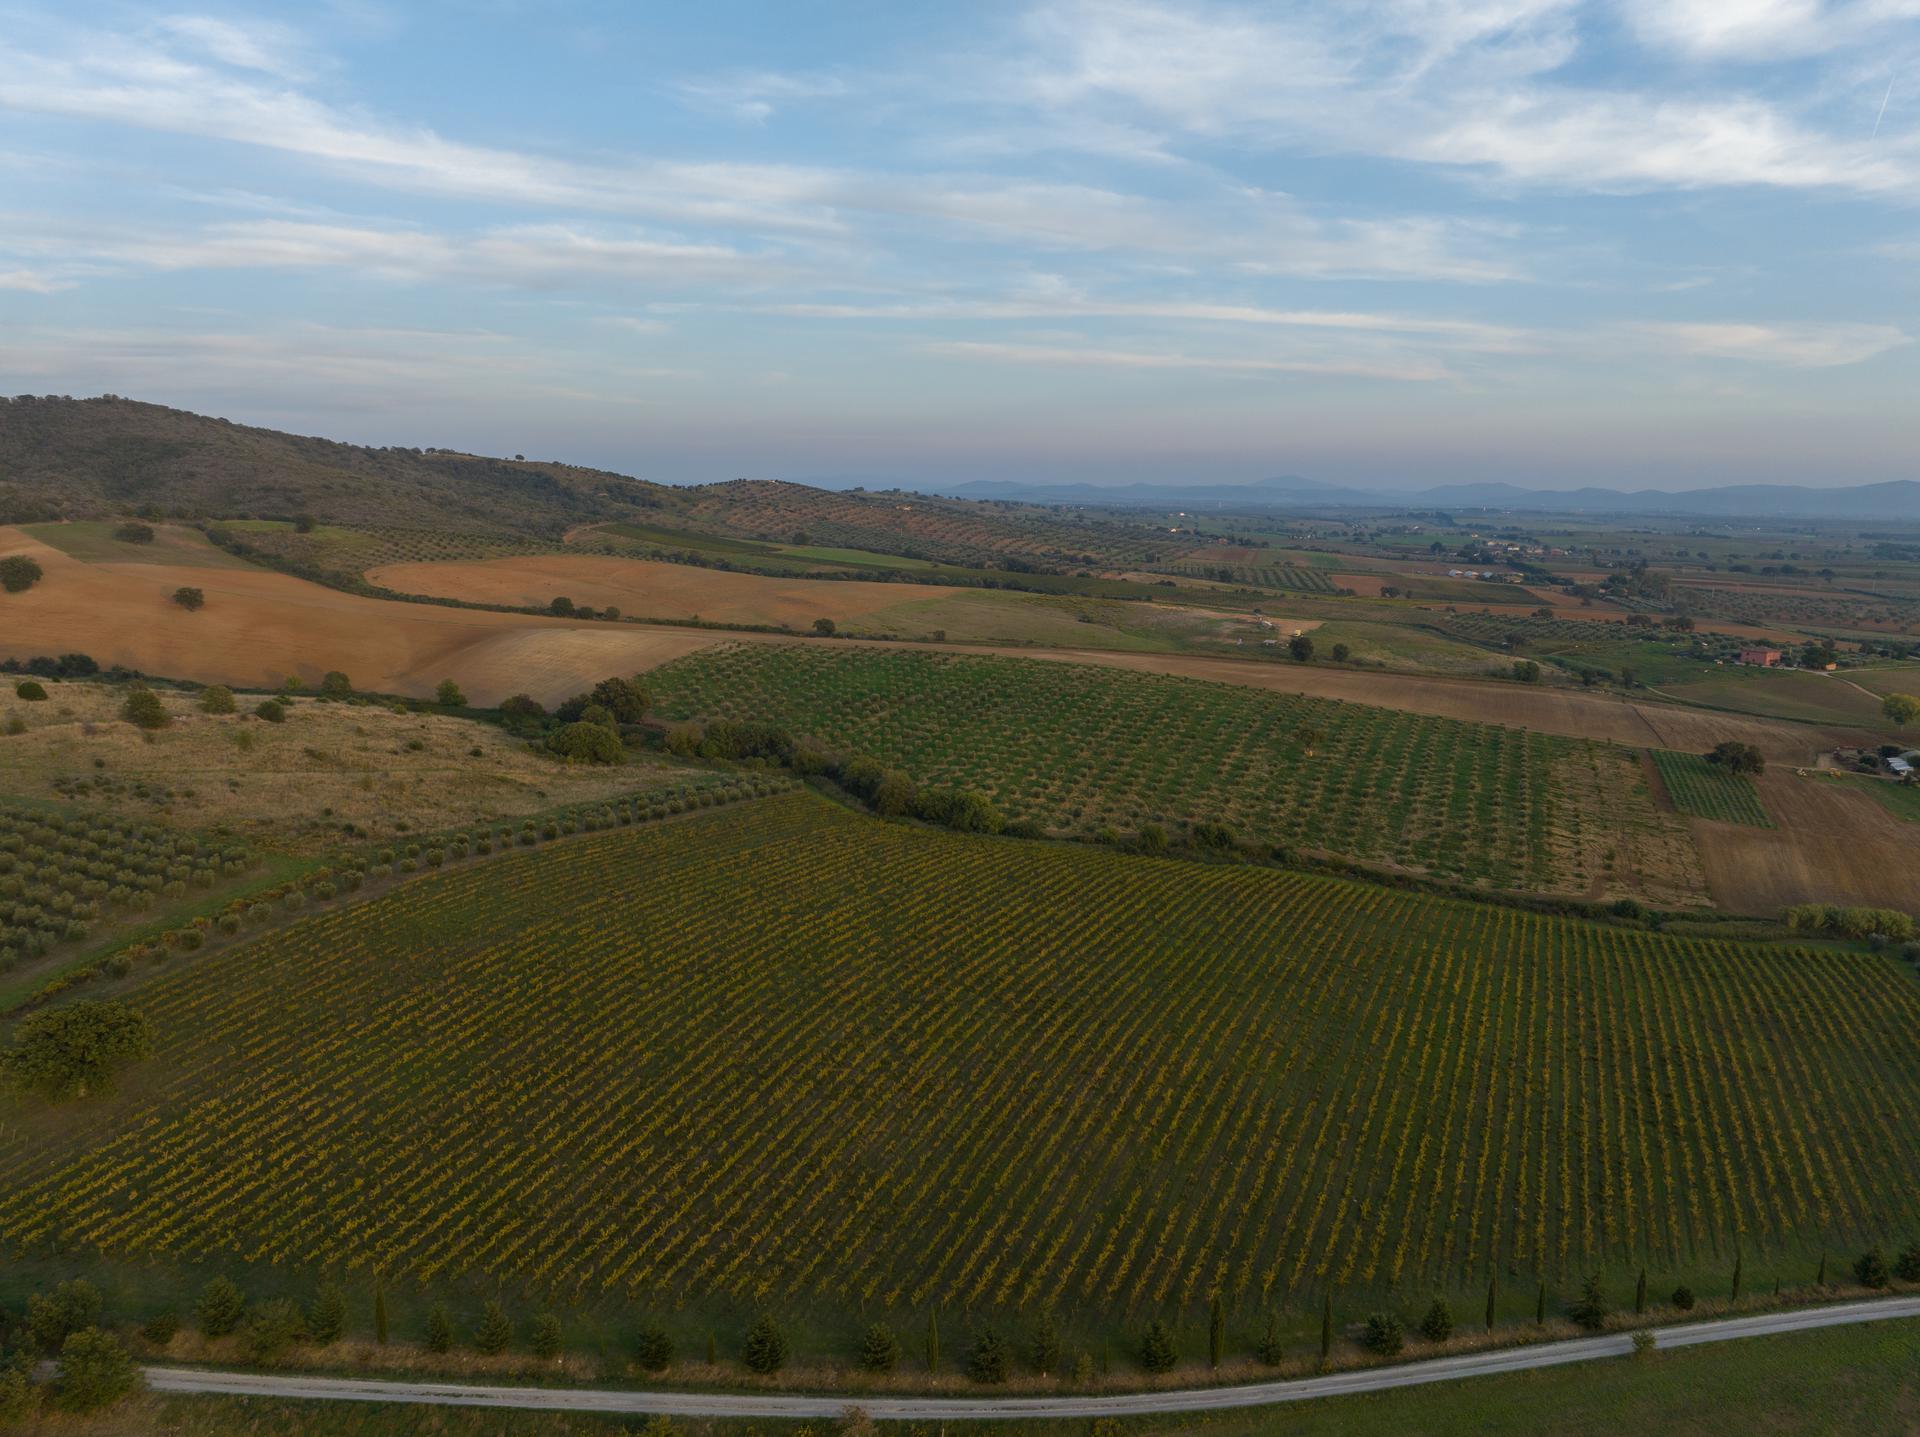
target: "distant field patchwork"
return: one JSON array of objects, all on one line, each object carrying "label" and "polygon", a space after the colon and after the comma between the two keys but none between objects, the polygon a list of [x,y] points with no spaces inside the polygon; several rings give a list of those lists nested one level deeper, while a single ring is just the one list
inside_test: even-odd
[{"label": "distant field patchwork", "polygon": [[1146,824],[1226,823],[1244,837],[1314,849],[1505,888],[1623,891],[1684,903],[1704,896],[1699,868],[1682,826],[1656,809],[1633,755],[1624,750],[1501,727],[1187,679],[1023,660],[789,645],[735,645],[697,653],[649,676],[664,716],[723,717],[774,722],[902,768],[920,781],[980,788],[1007,810],[1058,831],[1135,830]]},{"label": "distant field patchwork", "polygon": [[1237,1303],[1338,1285],[1423,1291],[1504,1272],[1574,1277],[1604,1263],[1686,1271],[1909,1237],[1920,1214],[1920,990],[1891,957],[1678,939],[1315,877],[938,833],[868,819],[801,792],[645,830],[620,830],[435,876],[158,975],[137,992],[159,1047],[116,1101],[75,1111],[6,1104],[0,1129],[0,1240],[10,1250],[386,1271],[409,1283],[479,1273],[563,1296],[893,1306],[1130,1311],[1224,1293]]}]

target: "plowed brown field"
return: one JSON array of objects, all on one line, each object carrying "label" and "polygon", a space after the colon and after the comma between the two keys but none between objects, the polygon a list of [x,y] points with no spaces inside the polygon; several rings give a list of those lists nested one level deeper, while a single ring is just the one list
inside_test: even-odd
[{"label": "plowed brown field", "polygon": [[1769,771],[1757,780],[1760,797],[1775,827],[1767,829],[1695,819],[1689,820],[1715,903],[1731,911],[1772,914],[1789,905],[1809,901],[1882,906],[1920,912],[1920,827],[1895,817],[1870,796],[1832,778],[1800,776],[1790,771]]}]

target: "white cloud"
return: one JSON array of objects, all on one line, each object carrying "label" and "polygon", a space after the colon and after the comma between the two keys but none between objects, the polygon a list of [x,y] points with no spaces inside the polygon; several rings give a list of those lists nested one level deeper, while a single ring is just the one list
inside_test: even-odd
[{"label": "white cloud", "polygon": [[55,276],[46,272],[21,268],[0,271],[0,290],[45,294],[51,294],[70,287],[73,281]]},{"label": "white cloud", "polygon": [[789,74],[759,71],[735,73],[683,82],[677,88],[684,98],[696,108],[720,113],[745,123],[760,124],[771,117],[781,107],[803,102],[842,98],[850,92],[847,82],[839,77]]},{"label": "white cloud", "polygon": [[254,18],[243,24],[231,20],[207,15],[178,15],[157,20],[151,28],[157,37],[173,40],[224,65],[269,74],[282,79],[296,78],[306,74],[305,43],[290,28]]},{"label": "white cloud", "polygon": [[1042,346],[994,342],[949,341],[925,345],[924,353],[1020,365],[1136,370],[1190,370],[1236,373],[1291,373],[1406,381],[1432,381],[1448,377],[1444,367],[1411,359],[1402,363],[1359,360],[1278,359],[1258,357],[1215,357],[1148,351]]},{"label": "white cloud", "polygon": [[1870,40],[1887,28],[1920,16],[1920,5],[1911,0],[1629,0],[1624,11],[1637,36],[1651,49],[1707,60],[1766,61],[1819,55]]},{"label": "white cloud", "polygon": [[1860,363],[1912,342],[1911,337],[1897,327],[1880,324],[1846,323],[1803,323],[1777,324],[1722,322],[1656,322],[1623,325],[1628,336],[1650,343],[1653,347],[1693,356],[1740,360],[1793,368],[1826,368]]}]

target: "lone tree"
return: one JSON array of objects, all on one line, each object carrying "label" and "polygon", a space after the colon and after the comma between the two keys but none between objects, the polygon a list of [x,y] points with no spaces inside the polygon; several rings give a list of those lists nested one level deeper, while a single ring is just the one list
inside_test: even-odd
[{"label": "lone tree", "polygon": [[1291,656],[1295,661],[1305,663],[1313,657],[1316,648],[1311,637],[1305,634],[1297,634],[1289,642],[1288,649]]},{"label": "lone tree", "polygon": [[1171,1370],[1177,1364],[1177,1354],[1170,1331],[1160,1319],[1154,1319],[1146,1328],[1142,1338],[1140,1353],[1141,1366],[1150,1374],[1160,1374]]},{"label": "lone tree", "polygon": [[1920,717],[1920,697],[1899,693],[1891,693],[1883,698],[1882,709],[1883,715],[1896,726],[1903,727]]},{"label": "lone tree", "polygon": [[150,689],[136,688],[128,694],[122,706],[121,715],[124,720],[142,729],[155,730],[167,727],[171,721],[160,699]]},{"label": "lone tree", "polygon": [[113,537],[120,542],[138,544],[151,544],[155,538],[155,532],[150,525],[139,522],[128,522],[115,529]]},{"label": "lone tree", "polygon": [[325,672],[320,682],[318,692],[323,699],[341,699],[350,697],[353,692],[352,682],[345,672],[337,670]]},{"label": "lone tree", "polygon": [[757,1374],[766,1375],[779,1371],[786,1363],[789,1351],[786,1337],[770,1315],[762,1315],[748,1332],[743,1349],[744,1361],[749,1370]]},{"label": "lone tree", "polygon": [[894,1370],[899,1358],[899,1344],[891,1329],[884,1323],[876,1322],[869,1325],[863,1335],[858,1354],[861,1365],[868,1370],[877,1373],[888,1373]]},{"label": "lone tree", "polygon": [[1765,758],[1757,747],[1743,742],[1730,740],[1718,743],[1705,756],[1707,762],[1724,768],[1727,772],[1739,775],[1758,775],[1765,770]]},{"label": "lone tree", "polygon": [[450,678],[441,680],[435,691],[435,702],[444,707],[465,707],[467,702],[466,697],[457,682]]},{"label": "lone tree", "polygon": [[993,1385],[1005,1383],[1008,1376],[1008,1356],[1006,1343],[993,1328],[986,1328],[980,1332],[969,1351],[966,1367],[967,1376],[976,1383]]},{"label": "lone tree", "polygon": [[640,1329],[636,1341],[636,1360],[644,1370],[655,1373],[665,1372],[671,1365],[675,1355],[675,1347],[670,1334],[660,1324],[649,1322]]},{"label": "lone tree", "polygon": [[224,715],[233,714],[236,710],[236,703],[232,689],[222,685],[213,685],[202,690],[196,703],[202,712],[212,715]]},{"label": "lone tree", "polygon": [[0,559],[0,588],[9,593],[23,592],[44,576],[41,567],[32,557],[24,555],[11,555]]},{"label": "lone tree", "polygon": [[1420,1334],[1429,1341],[1442,1342],[1448,1339],[1454,1331],[1454,1319],[1450,1307],[1444,1297],[1437,1296],[1419,1323]]},{"label": "lone tree", "polygon": [[181,586],[174,591],[172,599],[175,604],[190,612],[198,611],[205,605],[205,597],[202,589],[190,586]]},{"label": "lone tree", "polygon": [[828,617],[815,618],[813,625],[813,631],[819,636],[832,636],[836,634],[837,626],[834,620]]},{"label": "lone tree", "polygon": [[122,1002],[111,1000],[84,1000],[30,1014],[17,1026],[13,1048],[0,1055],[0,1072],[15,1086],[57,1099],[82,1097],[107,1086],[121,1069],[151,1053],[151,1032],[144,1014]]}]

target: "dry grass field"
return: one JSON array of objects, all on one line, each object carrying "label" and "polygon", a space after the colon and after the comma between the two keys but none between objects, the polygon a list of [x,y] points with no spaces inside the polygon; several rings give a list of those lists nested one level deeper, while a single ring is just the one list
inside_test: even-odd
[{"label": "dry grass field", "polygon": [[215,717],[200,713],[191,694],[160,691],[173,723],[148,735],[117,716],[125,690],[101,683],[46,681],[49,700],[30,704],[14,699],[11,683],[0,689],[0,726],[17,714],[29,725],[25,733],[0,737],[0,796],[71,801],[148,821],[201,830],[225,828],[293,853],[318,852],[339,841],[346,823],[370,835],[432,830],[524,814],[638,789],[670,770],[634,763],[617,767],[565,766],[540,758],[494,726],[442,715],[396,712],[383,706],[291,699],[285,723],[269,724],[245,713]]},{"label": "dry grass field", "polygon": [[1902,821],[1857,785],[1817,773],[1805,777],[1777,767],[1756,779],[1760,798],[1775,827],[1763,828],[1697,819],[1689,820],[1715,904],[1734,912],[1774,913],[1791,904],[1812,901],[1889,907],[1920,912],[1920,826]]}]

